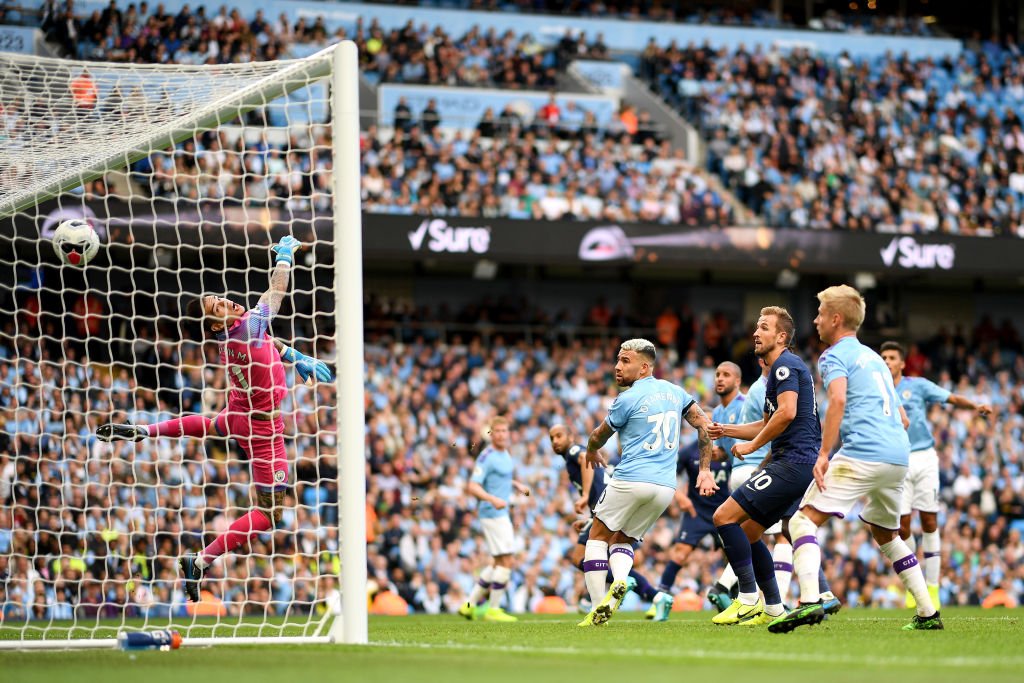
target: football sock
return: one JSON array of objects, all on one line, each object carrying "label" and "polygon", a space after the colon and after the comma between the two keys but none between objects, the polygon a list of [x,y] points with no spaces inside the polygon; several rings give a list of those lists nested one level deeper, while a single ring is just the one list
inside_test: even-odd
[{"label": "football sock", "polygon": [[492,571],[492,578],[489,602],[490,608],[501,608],[509,579],[511,575],[511,569],[503,566],[495,566]]},{"label": "football sock", "polygon": [[[757,600],[757,584],[751,558],[751,545],[745,533],[739,524],[731,523],[716,527],[723,544],[725,553],[738,580],[740,593],[739,599],[745,604],[755,604]],[[750,595],[754,596],[752,601]]]},{"label": "football sock", "polygon": [[476,606],[482,604],[488,597],[490,593],[494,567],[492,566],[486,566],[480,573],[478,579],[471,592],[468,602],[472,605]]},{"label": "football sock", "polygon": [[613,581],[625,580],[629,575],[633,567],[634,555],[632,548],[629,544],[612,544],[609,550],[609,566],[612,575]]},{"label": "football sock", "polygon": [[652,602],[657,591],[644,576],[635,569],[631,569],[628,575],[636,581],[636,585],[634,591],[640,598],[646,602]]},{"label": "football sock", "polygon": [[737,577],[730,564],[727,563],[723,569],[722,574],[716,583],[716,587],[720,589],[722,592],[729,593],[733,590],[737,582]]},{"label": "football sock", "polygon": [[895,539],[879,547],[884,555],[892,561],[893,567],[906,588],[913,596],[917,604],[916,609],[919,616],[926,617],[931,616],[935,611],[930,598],[924,576],[915,554],[911,552],[904,541],[897,535]]},{"label": "football sock", "polygon": [[202,559],[209,565],[213,560],[226,552],[232,552],[245,543],[249,538],[272,528],[272,523],[265,513],[260,510],[252,510],[232,523],[228,530],[219,536],[202,551]]},{"label": "football sock", "polygon": [[667,593],[671,593],[678,574],[682,566],[670,560],[666,564],[659,582],[658,589],[663,592]]},{"label": "football sock", "polygon": [[916,553],[917,547],[916,538],[912,532],[904,541],[911,553]]},{"label": "football sock", "polygon": [[606,580],[609,566],[608,555],[608,545],[605,541],[587,540],[583,565],[585,580],[592,603],[596,607],[602,600],[606,592]]},{"label": "football sock", "polygon": [[763,540],[759,540],[751,545],[752,566],[754,571],[757,584],[763,592],[766,610],[771,607],[769,614],[778,615],[783,612],[782,602],[776,580],[772,555]]},{"label": "football sock", "polygon": [[187,437],[193,437],[204,438],[212,429],[212,420],[202,415],[190,415],[160,422],[145,427],[150,437],[170,437],[174,438]]},{"label": "football sock", "polygon": [[790,587],[791,579],[793,572],[793,551],[792,546],[788,543],[776,543],[772,551],[776,581],[779,590],[780,600],[785,601]]},{"label": "football sock", "polygon": [[924,532],[922,538],[922,549],[924,556],[924,573],[927,585],[938,585],[940,576],[941,562],[940,532],[937,530],[933,532]]}]

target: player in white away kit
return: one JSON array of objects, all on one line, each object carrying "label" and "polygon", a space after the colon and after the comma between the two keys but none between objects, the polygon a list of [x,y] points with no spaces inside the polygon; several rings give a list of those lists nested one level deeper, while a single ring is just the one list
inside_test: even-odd
[{"label": "player in white away kit", "polygon": [[[488,551],[494,560],[491,565],[483,569],[467,603],[460,608],[459,614],[468,619],[482,618],[487,621],[514,622],[517,618],[504,612],[502,605],[513,564],[516,540],[508,508],[513,489],[525,496],[530,496],[530,488],[514,479],[514,463],[508,449],[510,438],[508,419],[497,417],[492,420],[490,427],[491,445],[483,450],[478,457],[471,479],[467,486],[467,492],[479,500],[478,512]],[[489,598],[488,607],[483,609],[483,602]]]},{"label": "player in white away kit", "polygon": [[[902,500],[900,534],[911,550],[916,551],[916,544],[911,531],[912,512],[917,511],[921,522],[925,577],[931,599],[936,609],[940,609],[939,584],[941,564],[940,539],[937,519],[939,508],[939,462],[932,430],[927,418],[928,409],[931,405],[948,403],[956,407],[977,411],[982,417],[987,417],[992,410],[990,405],[978,405],[966,397],[952,393],[925,378],[904,376],[905,350],[897,341],[887,341],[880,346],[881,356],[889,368],[897,392],[910,422],[908,433],[911,445],[910,462]],[[916,607],[909,592],[907,596],[908,607]]]},{"label": "player in white away kit", "polygon": [[[607,465],[599,451],[616,431],[621,445],[621,459],[596,506],[584,556],[585,579],[594,607],[578,626],[600,626],[608,621],[628,591],[627,579],[633,564],[633,543],[637,543],[665,511],[675,495],[681,418],[685,418],[697,431],[700,456],[697,487],[701,496],[712,495],[718,488],[711,471],[712,443],[707,431],[708,419],[696,401],[680,386],[652,377],[656,353],[654,345],[646,339],[633,339],[622,343],[614,372],[617,384],[627,388],[614,401],[605,420],[591,433],[587,446],[587,462],[590,467]],[[613,582],[605,594],[606,578],[610,568]]]},{"label": "player in white away kit", "polygon": [[[907,419],[895,390],[891,374],[879,354],[858,341],[856,334],[865,317],[865,303],[858,291],[846,285],[827,288],[818,294],[820,304],[815,322],[820,339],[831,346],[819,357],[819,371],[828,394],[828,407],[824,422],[821,447],[814,469],[814,480],[789,525],[794,548],[794,566],[800,585],[800,606],[769,624],[769,632],[786,633],[801,625],[820,623],[825,615],[818,584],[821,555],[815,532],[831,516],[844,517],[862,497],[867,501],[860,515],[908,591],[917,599],[917,614],[904,630],[935,630],[944,628],[939,613],[930,602],[924,576],[914,554],[898,534],[904,480],[908,470],[910,443],[906,430]],[[843,445],[830,461],[829,456],[840,437]]]}]

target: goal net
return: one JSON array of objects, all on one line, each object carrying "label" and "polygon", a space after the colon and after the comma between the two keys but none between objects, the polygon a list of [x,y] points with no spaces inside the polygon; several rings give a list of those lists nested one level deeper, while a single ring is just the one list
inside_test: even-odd
[{"label": "goal net", "polygon": [[[174,629],[190,644],[258,642],[366,642],[366,594],[361,244],[357,62],[355,44],[346,42],[300,60],[209,66],[111,64],[0,54],[0,329],[0,647],[113,647],[119,631]],[[199,603],[186,599],[178,558],[208,546],[250,511],[263,509],[253,462],[240,437],[173,438],[169,436],[105,443],[95,434],[106,423],[148,425],[186,415],[214,416],[225,408],[233,381],[225,372],[220,344],[185,306],[205,293],[227,298],[249,310],[269,287],[276,256],[271,247],[288,234],[299,240],[284,301],[269,327],[274,339],[333,368],[338,381],[305,382],[286,356],[286,394],[261,420],[282,419],[288,470],[272,475],[283,495],[273,503],[281,517],[273,528],[231,537],[224,552],[204,572]],[[100,253],[85,266],[63,265],[50,243],[55,227],[72,217],[87,220],[101,239]]]}]

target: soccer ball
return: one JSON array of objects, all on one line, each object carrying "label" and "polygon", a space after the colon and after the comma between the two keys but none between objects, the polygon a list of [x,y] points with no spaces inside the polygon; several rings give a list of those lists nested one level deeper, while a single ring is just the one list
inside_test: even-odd
[{"label": "soccer ball", "polygon": [[99,249],[99,238],[96,232],[86,220],[79,218],[64,221],[59,224],[54,233],[52,244],[55,252],[62,262],[67,265],[78,266],[84,266],[96,255]]}]

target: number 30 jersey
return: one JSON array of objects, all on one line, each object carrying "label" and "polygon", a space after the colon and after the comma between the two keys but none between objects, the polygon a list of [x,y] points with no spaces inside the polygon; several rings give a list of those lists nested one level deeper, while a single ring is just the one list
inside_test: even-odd
[{"label": "number 30 jersey", "polygon": [[881,357],[872,349],[862,344],[853,336],[846,336],[829,348],[819,357],[819,371],[826,389],[838,378],[847,378],[846,406],[840,429],[842,444],[840,452],[849,457],[867,461],[907,466],[909,461],[910,443],[899,412],[901,404],[892,382],[891,374]]},{"label": "number 30 jersey", "polygon": [[605,422],[618,433],[621,446],[621,459],[612,477],[621,481],[645,482],[675,488],[681,420],[695,401],[684,389],[668,381],[647,377],[636,381],[632,386],[618,396],[611,406]]}]

